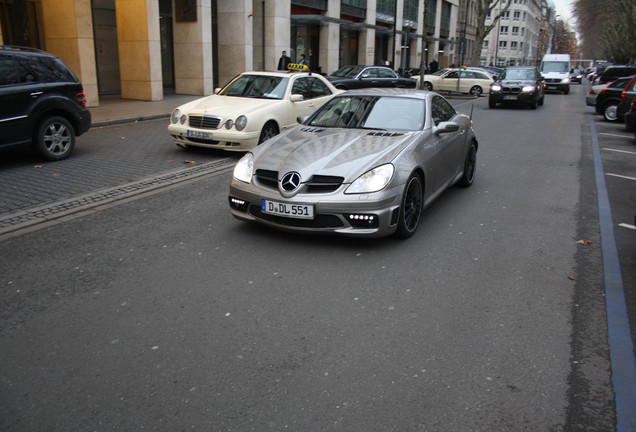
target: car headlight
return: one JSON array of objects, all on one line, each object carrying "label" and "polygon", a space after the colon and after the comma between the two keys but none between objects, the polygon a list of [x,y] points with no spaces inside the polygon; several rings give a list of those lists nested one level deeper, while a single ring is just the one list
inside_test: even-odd
[{"label": "car headlight", "polygon": [[250,183],[252,178],[254,163],[254,157],[252,153],[247,153],[239,160],[234,169],[233,175],[235,179],[246,183]]},{"label": "car headlight", "polygon": [[564,78],[562,81],[562,83],[568,83],[570,82],[570,78]]},{"label": "car headlight", "polygon": [[225,128],[228,130],[231,129],[234,124],[233,120],[229,119],[230,120],[227,120],[225,124]]},{"label": "car headlight", "polygon": [[376,192],[381,190],[391,181],[394,171],[394,166],[391,164],[386,164],[375,168],[367,172],[359,177],[346,189],[345,193],[349,194],[370,193]]},{"label": "car headlight", "polygon": [[532,86],[527,85],[529,86],[524,86],[522,89],[523,92],[532,92],[536,89],[534,88],[536,87]]},{"label": "car headlight", "polygon": [[235,122],[235,127],[238,131],[242,131],[246,127],[247,123],[247,117],[243,115],[242,115],[238,117]]},{"label": "car headlight", "polygon": [[181,113],[179,109],[175,109],[172,113],[171,118],[171,122],[172,124],[176,124],[179,120],[179,118],[181,115]]},{"label": "car headlight", "polygon": [[501,86],[496,84],[495,85],[491,85],[491,90],[496,92],[501,91]]}]

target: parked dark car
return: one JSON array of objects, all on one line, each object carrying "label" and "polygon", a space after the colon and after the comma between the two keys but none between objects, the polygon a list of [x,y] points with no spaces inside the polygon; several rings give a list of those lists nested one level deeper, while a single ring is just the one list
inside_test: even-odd
[{"label": "parked dark car", "polygon": [[82,85],[74,74],[59,58],[39,50],[18,47],[0,46],[0,149],[31,146],[46,160],[60,160],[69,156],[75,146],[75,138],[88,130],[91,125],[91,115],[86,106],[85,94]]},{"label": "parked dark car", "polygon": [[326,77],[336,88],[346,90],[364,88],[379,87],[416,88],[416,80],[409,78],[402,78],[394,71],[388,67],[376,66],[364,66],[359,65],[355,66],[345,66]]},{"label": "parked dark car", "polygon": [[545,80],[536,67],[508,67],[500,74],[499,80],[491,85],[489,95],[489,108],[496,108],[497,103],[520,103],[529,105],[531,109],[536,109],[537,105],[543,105],[545,96]]},{"label": "parked dark car", "polygon": [[619,116],[618,111],[618,106],[621,104],[623,91],[633,82],[636,77],[636,75],[633,76],[620,78],[614,81],[599,93],[596,98],[595,108],[597,113],[602,115],[606,121],[614,122],[623,120],[623,116]]},{"label": "parked dark car", "polygon": [[601,73],[599,73],[598,77],[595,81],[595,84],[599,84],[610,83],[614,81],[619,78],[634,75],[636,74],[636,65],[613,65],[608,67]]},{"label": "parked dark car", "polygon": [[618,106],[617,111],[617,115],[619,119],[625,120],[626,113],[630,111],[633,102],[636,98],[636,76],[634,76],[632,80],[627,85],[623,91],[621,95],[621,101]]},{"label": "parked dark car", "polygon": [[625,120],[626,130],[634,132],[636,140],[636,99],[633,99],[630,107],[630,111],[628,111],[625,115]]}]

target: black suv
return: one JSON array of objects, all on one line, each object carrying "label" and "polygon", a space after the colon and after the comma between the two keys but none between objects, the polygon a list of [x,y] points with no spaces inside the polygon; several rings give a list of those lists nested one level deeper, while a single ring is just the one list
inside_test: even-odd
[{"label": "black suv", "polygon": [[545,94],[545,80],[536,67],[522,67],[507,67],[501,74],[496,82],[491,85],[489,95],[489,108],[495,108],[498,103],[521,103],[528,104],[532,109],[536,109],[537,105],[543,105]]},{"label": "black suv", "polygon": [[596,84],[601,84],[610,83],[614,81],[619,78],[630,76],[636,74],[636,65],[613,65],[607,67],[599,76]]},{"label": "black suv", "polygon": [[87,131],[91,125],[91,115],[86,106],[85,94],[79,80],[61,60],[50,54],[30,48],[0,46],[0,149],[31,145],[46,160],[60,160],[69,156],[73,149],[76,137]]}]

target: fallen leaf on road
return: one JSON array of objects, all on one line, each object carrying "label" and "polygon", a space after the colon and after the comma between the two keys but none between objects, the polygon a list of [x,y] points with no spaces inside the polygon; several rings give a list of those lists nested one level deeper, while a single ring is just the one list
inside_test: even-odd
[{"label": "fallen leaf on road", "polygon": [[127,138],[125,137],[120,137],[120,139],[124,140]]},{"label": "fallen leaf on road", "polygon": [[194,164],[197,162],[190,160],[185,160],[184,163],[189,164]]},{"label": "fallen leaf on road", "polygon": [[54,177],[58,177],[60,175],[56,173],[55,173],[51,175]]},{"label": "fallen leaf on road", "polygon": [[34,168],[41,168],[44,166],[42,165],[35,165]]},{"label": "fallen leaf on road", "polygon": [[171,163],[176,162],[173,160],[169,160],[166,162]]},{"label": "fallen leaf on road", "polygon": [[588,245],[592,245],[593,243],[594,242],[587,240],[583,239],[576,242],[578,244]]},{"label": "fallen leaf on road", "polygon": [[569,279],[573,281],[575,280],[575,277],[570,275],[569,277],[568,275],[568,279]]}]

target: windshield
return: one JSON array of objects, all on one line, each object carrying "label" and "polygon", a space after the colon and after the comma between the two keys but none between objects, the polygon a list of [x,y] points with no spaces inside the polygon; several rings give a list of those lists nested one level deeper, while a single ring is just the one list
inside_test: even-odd
[{"label": "windshield", "polygon": [[544,61],[541,66],[541,72],[561,72],[568,73],[570,69],[569,62],[559,61]]},{"label": "windshield", "polygon": [[343,78],[355,78],[362,68],[357,66],[346,66],[339,69],[330,75]]},{"label": "windshield", "polygon": [[274,99],[283,99],[289,78],[285,77],[258,75],[241,75],[229,84],[218,93],[219,95],[251,98]]},{"label": "windshield", "polygon": [[507,69],[502,73],[501,78],[503,80],[535,80],[535,74],[533,70],[529,69]]},{"label": "windshield", "polygon": [[405,98],[385,96],[381,97],[373,96],[341,96],[332,99],[320,109],[316,113],[310,120],[309,125],[317,127],[329,127],[352,128],[384,130],[403,130],[414,131],[423,129],[425,118],[425,99]]},{"label": "windshield", "polygon": [[445,68],[443,69],[438,70],[435,72],[431,74],[433,75],[440,76],[450,70]]}]

